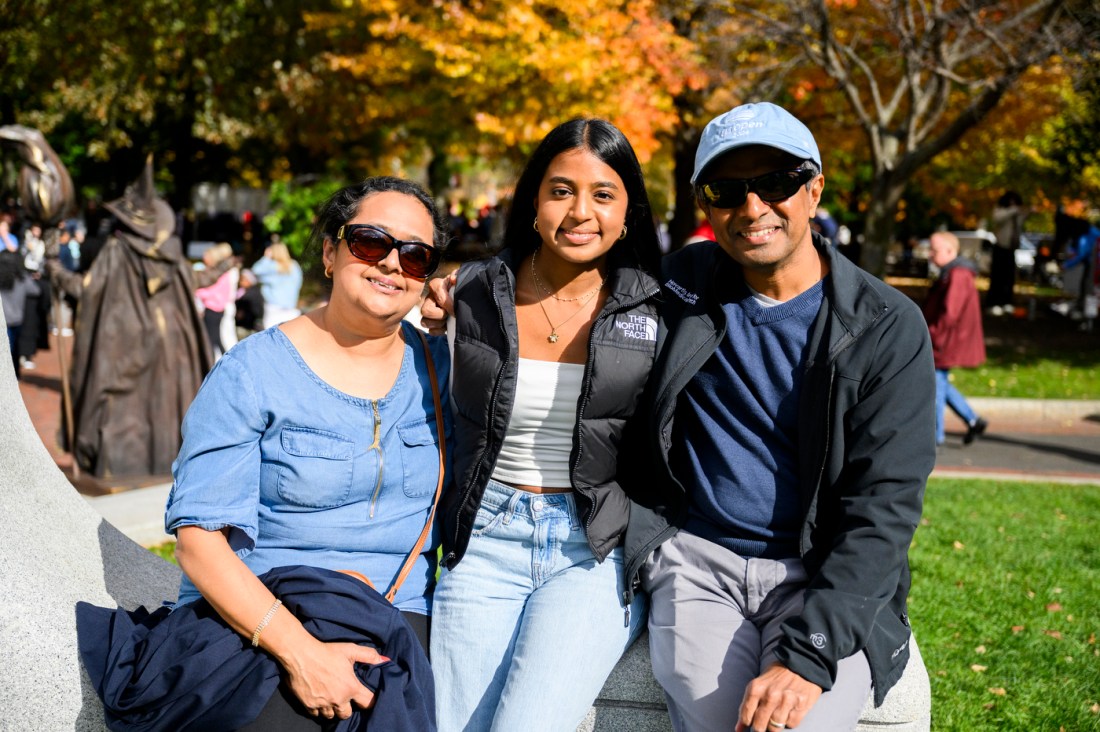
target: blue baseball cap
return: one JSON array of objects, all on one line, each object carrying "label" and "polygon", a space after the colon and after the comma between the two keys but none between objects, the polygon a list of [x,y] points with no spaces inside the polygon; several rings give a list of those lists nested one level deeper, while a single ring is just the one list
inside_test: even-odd
[{"label": "blue baseball cap", "polygon": [[804,124],[783,108],[771,103],[764,102],[741,105],[711,120],[704,129],[696,154],[694,171],[691,180],[693,185],[697,182],[705,168],[722,155],[737,148],[750,145],[762,145],[776,148],[802,159],[812,160],[818,167],[822,167],[820,154],[812,133]]}]

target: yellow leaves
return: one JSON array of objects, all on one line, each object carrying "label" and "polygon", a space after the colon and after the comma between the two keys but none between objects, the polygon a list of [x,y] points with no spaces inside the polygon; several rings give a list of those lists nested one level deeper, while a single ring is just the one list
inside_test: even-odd
[{"label": "yellow leaves", "polygon": [[988,668],[987,666],[978,664],[972,664],[970,667],[971,670],[976,673],[981,673],[985,672]]},{"label": "yellow leaves", "polygon": [[1005,688],[1001,687],[992,687],[988,689],[989,694],[990,693],[997,696],[1006,696],[1007,692]]},{"label": "yellow leaves", "polygon": [[593,3],[589,0],[477,0],[437,0],[429,4],[400,0],[355,0],[344,12],[310,15],[309,27],[333,34],[332,54],[325,59],[329,73],[354,80],[386,98],[389,118],[398,126],[411,117],[445,119],[451,124],[438,132],[445,138],[476,137],[479,153],[492,152],[486,145],[505,153],[540,138],[557,123],[577,115],[602,116],[621,126],[644,162],[658,149],[662,135],[681,124],[672,99],[686,88],[704,88],[708,78],[694,43],[678,35],[652,0]]}]

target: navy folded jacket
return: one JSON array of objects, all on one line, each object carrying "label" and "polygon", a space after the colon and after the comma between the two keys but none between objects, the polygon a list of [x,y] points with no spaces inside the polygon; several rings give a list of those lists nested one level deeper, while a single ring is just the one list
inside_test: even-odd
[{"label": "navy folded jacket", "polygon": [[[274,658],[231,629],[204,599],[174,609],[161,608],[150,614],[144,607],[133,612],[100,608],[83,602],[76,605],[79,654],[104,705],[106,723],[111,730],[131,732],[162,730],[234,730],[255,720],[280,683],[280,667]],[[418,640],[398,610],[364,582],[340,573],[307,566],[278,567],[259,577],[316,639],[327,642],[350,642],[374,648],[392,660],[378,665],[355,664],[358,679],[376,693],[372,709],[356,709],[349,719],[325,725],[327,730],[347,731],[376,730],[419,732],[435,730],[434,684],[429,662]]]}]

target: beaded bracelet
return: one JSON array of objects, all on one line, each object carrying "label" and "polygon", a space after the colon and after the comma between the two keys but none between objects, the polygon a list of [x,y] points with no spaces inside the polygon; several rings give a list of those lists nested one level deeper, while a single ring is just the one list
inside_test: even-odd
[{"label": "beaded bracelet", "polygon": [[259,639],[261,633],[269,623],[278,609],[282,604],[282,600],[276,599],[274,603],[259,623],[252,635],[251,644],[254,647],[258,646]]}]

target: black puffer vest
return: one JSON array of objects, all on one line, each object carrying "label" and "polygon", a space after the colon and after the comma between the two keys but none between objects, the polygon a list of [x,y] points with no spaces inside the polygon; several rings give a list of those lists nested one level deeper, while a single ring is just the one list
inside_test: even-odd
[{"label": "black puffer vest", "polygon": [[[609,258],[609,295],[591,330],[570,460],[571,481],[591,549],[600,562],[619,544],[629,517],[630,501],[617,479],[618,450],[624,426],[633,416],[655,356],[659,286],[655,279],[614,251]],[[454,488],[441,499],[444,564],[452,568],[464,555],[485,487],[492,474],[513,410],[518,368],[518,331],[515,306],[515,272],[522,259],[507,249],[495,258],[462,266],[455,291],[456,323],[452,392],[455,424]]]}]

